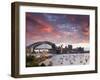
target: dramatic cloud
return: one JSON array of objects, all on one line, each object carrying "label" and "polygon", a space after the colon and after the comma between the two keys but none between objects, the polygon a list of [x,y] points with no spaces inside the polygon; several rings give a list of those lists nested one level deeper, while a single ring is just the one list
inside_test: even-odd
[{"label": "dramatic cloud", "polygon": [[77,43],[75,44],[80,43],[88,43],[89,41],[89,15],[79,15],[63,14],[58,14],[42,13],[31,13],[27,12],[26,15],[26,44],[28,45],[38,41],[49,41],[53,42],[57,44],[63,43],[70,44],[68,43],[72,44]]}]

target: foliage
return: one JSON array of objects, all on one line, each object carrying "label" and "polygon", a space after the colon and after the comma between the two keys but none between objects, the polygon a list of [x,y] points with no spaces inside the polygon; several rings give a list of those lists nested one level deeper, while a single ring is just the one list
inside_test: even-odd
[{"label": "foliage", "polygon": [[39,66],[36,58],[34,57],[36,56],[27,56],[26,59],[26,67],[32,67]]}]

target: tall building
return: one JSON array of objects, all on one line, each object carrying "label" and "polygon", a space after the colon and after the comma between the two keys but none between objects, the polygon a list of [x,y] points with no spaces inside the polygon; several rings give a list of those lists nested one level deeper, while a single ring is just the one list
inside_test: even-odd
[{"label": "tall building", "polygon": [[72,45],[68,45],[68,49],[71,50],[72,50]]}]

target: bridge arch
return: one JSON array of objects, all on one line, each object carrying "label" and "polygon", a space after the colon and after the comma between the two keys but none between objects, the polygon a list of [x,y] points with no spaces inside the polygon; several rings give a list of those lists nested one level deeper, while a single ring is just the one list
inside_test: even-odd
[{"label": "bridge arch", "polygon": [[43,44],[47,44],[51,46],[52,50],[52,53],[56,53],[57,46],[53,43],[48,41],[42,41],[40,42],[36,42],[33,44],[29,46],[29,47],[33,49],[33,53],[36,53],[35,50],[37,47]]}]

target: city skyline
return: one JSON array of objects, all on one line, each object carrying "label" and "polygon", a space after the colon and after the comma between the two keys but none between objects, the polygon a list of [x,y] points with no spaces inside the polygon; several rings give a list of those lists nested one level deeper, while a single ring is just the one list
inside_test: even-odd
[{"label": "city skyline", "polygon": [[65,44],[63,45],[70,44],[84,44],[82,45],[86,44],[89,45],[89,15],[82,15],[66,14],[59,14],[43,13],[31,13],[27,12],[26,15],[26,45],[29,45],[38,41],[47,41],[54,42],[56,44]]}]

